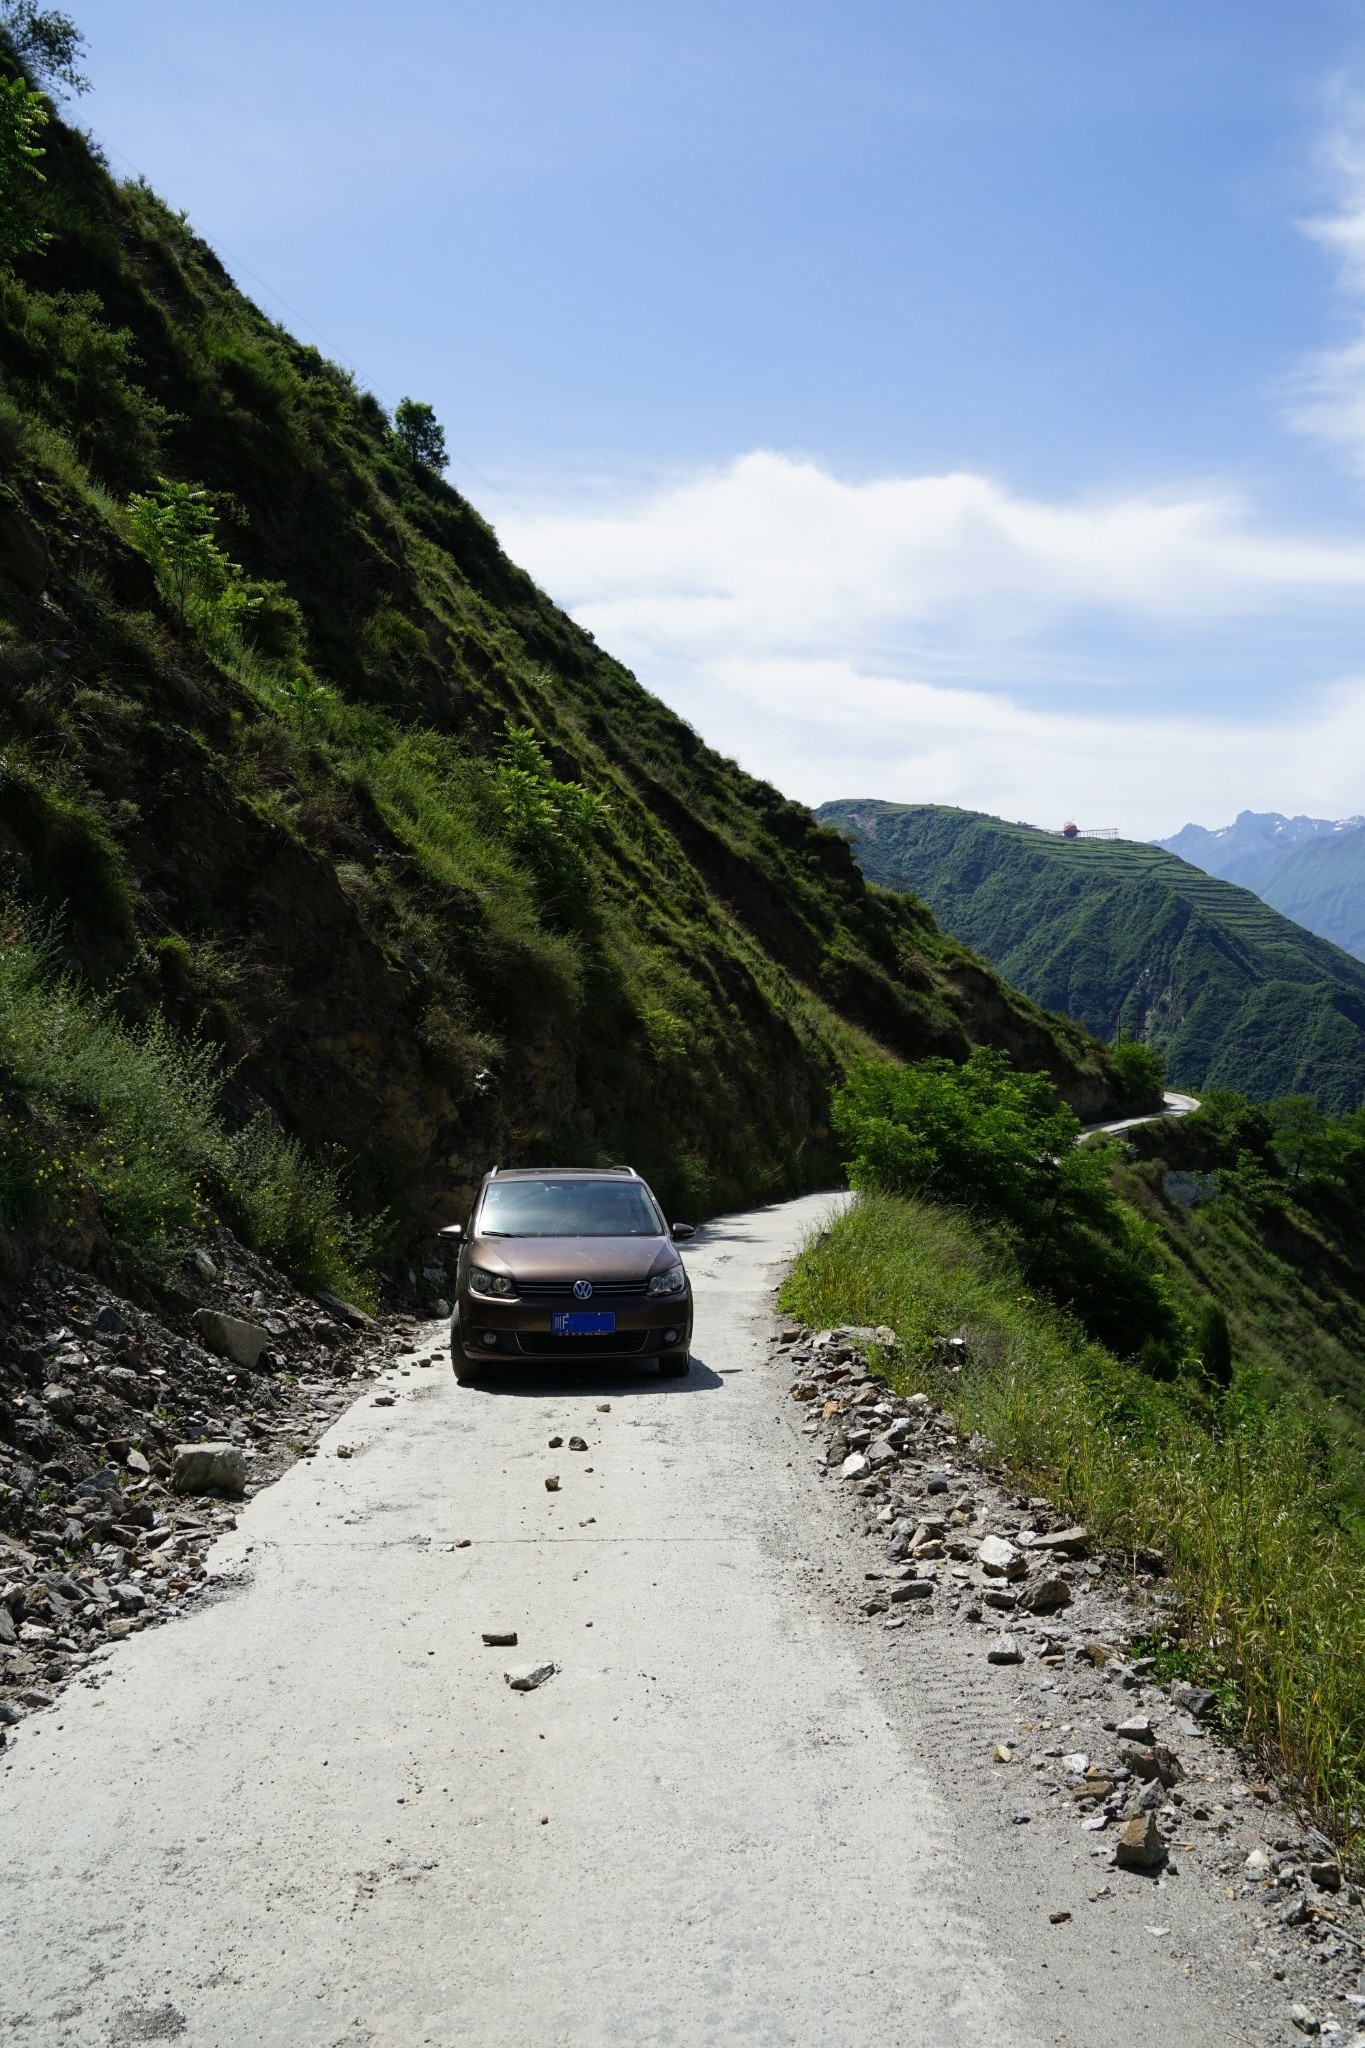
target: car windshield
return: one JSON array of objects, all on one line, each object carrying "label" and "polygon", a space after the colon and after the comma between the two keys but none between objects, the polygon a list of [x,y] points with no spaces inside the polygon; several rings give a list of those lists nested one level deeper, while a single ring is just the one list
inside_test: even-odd
[{"label": "car windshield", "polygon": [[640,1181],[547,1179],[494,1182],[485,1192],[477,1234],[516,1237],[642,1237],[663,1235],[666,1228],[649,1192]]}]

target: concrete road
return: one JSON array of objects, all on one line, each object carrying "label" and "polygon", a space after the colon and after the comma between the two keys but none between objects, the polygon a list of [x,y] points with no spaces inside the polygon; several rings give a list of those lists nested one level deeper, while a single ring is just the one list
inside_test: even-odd
[{"label": "concrete road", "polygon": [[1096,1123],[1083,1126],[1081,1134],[1082,1138],[1099,1133],[1115,1135],[1129,1129],[1160,1120],[1177,1120],[1192,1113],[1200,1107],[1200,1099],[1189,1094],[1166,1090],[1163,1094],[1163,1111],[1114,1121]]},{"label": "concrete road", "polygon": [[[223,1589],[214,1605],[117,1648],[99,1689],[77,1687],[20,1731],[0,1778],[0,2037],[17,2048],[110,2048],[170,2040],[189,2048],[646,2048],[646,2044],[821,2048],[1010,2048],[1030,2042],[1213,2043],[1238,2038],[1190,1986],[1155,1986],[1100,1933],[1047,1953],[1048,1849],[973,1813],[971,1784],[984,1773],[975,1732],[953,1792],[941,1768],[961,1715],[951,1668],[920,1698],[882,1673],[897,1638],[872,1646],[847,1593],[813,1592],[817,1559],[850,1551],[763,1351],[780,1267],[837,1198],[810,1198],[708,1225],[687,1252],[698,1296],[696,1365],[681,1383],[630,1374],[457,1389],[446,1360],[393,1373],[394,1407],[361,1400],[306,1463],[252,1501],[212,1559]],[[539,1691],[514,1694],[503,1670],[548,1660],[560,1669]],[[483,1647],[480,1631],[515,1628],[516,1651]],[[588,1451],[546,1448],[579,1432]]]}]

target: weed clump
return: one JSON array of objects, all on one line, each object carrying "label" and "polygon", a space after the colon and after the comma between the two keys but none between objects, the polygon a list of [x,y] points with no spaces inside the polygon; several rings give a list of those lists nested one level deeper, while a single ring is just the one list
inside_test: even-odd
[{"label": "weed clump", "polygon": [[367,1265],[374,1246],[347,1217],[336,1178],[262,1116],[234,1134],[216,1108],[222,1077],[214,1049],[201,1041],[177,1039],[160,1015],[136,1028],[57,968],[54,941],[28,927],[11,907],[0,954],[0,1226],[37,1233],[62,1250],[100,1235],[125,1261],[157,1267],[177,1259],[223,1211],[249,1245],[267,1254],[304,1285],[370,1298]]}]

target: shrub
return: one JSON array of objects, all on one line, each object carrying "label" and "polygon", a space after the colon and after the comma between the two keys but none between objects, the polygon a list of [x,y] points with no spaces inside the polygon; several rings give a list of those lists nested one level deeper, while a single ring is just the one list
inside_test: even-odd
[{"label": "shrub", "polygon": [[1140,1040],[1122,1034],[1111,1050],[1111,1067],[1125,1102],[1138,1110],[1160,1107],[1165,1073],[1163,1057],[1156,1049]]},{"label": "shrub", "polygon": [[1213,1385],[1225,1391],[1230,1385],[1232,1378],[1232,1347],[1230,1330],[1226,1314],[1219,1304],[1211,1301],[1204,1310],[1200,1324],[1197,1346],[1201,1369]]},{"label": "shrub", "polygon": [[261,600],[252,595],[237,565],[232,562],[217,541],[217,515],[207,492],[198,486],[162,479],[153,491],[134,496],[129,503],[129,523],[134,540],[150,562],[181,625],[192,624],[207,628],[211,636],[229,636],[245,623],[259,607]]},{"label": "shrub", "polygon": [[223,1180],[225,1208],[241,1236],[308,1288],[326,1287],[372,1306],[374,1292],[367,1273],[376,1251],[380,1225],[359,1226],[346,1214],[336,1174],[310,1160],[301,1147],[262,1113],[228,1142]]},{"label": "shrub", "polygon": [[37,225],[36,201],[45,177],[38,167],[44,153],[38,139],[49,117],[41,97],[22,76],[0,80],[0,254],[12,256],[40,248],[50,239]]},{"label": "shrub", "polygon": [[1045,1074],[1018,1074],[999,1051],[978,1050],[961,1066],[941,1057],[902,1067],[868,1059],[856,1062],[833,1104],[833,1126],[850,1153],[849,1180],[858,1189],[930,1195],[1005,1228],[1030,1279],[1079,1315],[1089,1329],[1127,1357],[1145,1353],[1148,1365],[1178,1356],[1180,1328],[1157,1272],[1149,1231],[1110,1186],[1104,1151],[1078,1145],[1080,1125]]},{"label": "shrub", "polygon": [[586,853],[606,813],[603,799],[579,783],[556,779],[532,728],[509,725],[496,775],[496,784],[509,838],[548,887],[547,907],[564,909],[572,892],[581,891],[587,883]]}]

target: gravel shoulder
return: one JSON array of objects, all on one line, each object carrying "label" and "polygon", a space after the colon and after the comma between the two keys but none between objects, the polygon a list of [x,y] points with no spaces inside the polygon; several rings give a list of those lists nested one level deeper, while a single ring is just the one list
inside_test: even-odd
[{"label": "gravel shoulder", "polygon": [[[15,1729],[0,1764],[0,1868],[0,2034],[24,2048],[109,2048],[170,2039],[194,2048],[556,2044],[865,2044],[1220,2043],[1290,2039],[1287,1987],[1248,1967],[1260,1901],[1186,1875],[1115,1879],[1027,1761],[994,1765],[992,1744],[1032,1742],[1070,1697],[1068,1667],[988,1666],[983,1633],[935,1595],[912,1625],[861,1610],[891,1569],[878,1501],[828,1473],[808,1402],[792,1401],[792,1352],[774,1354],[773,1293],[786,1260],[837,1199],[826,1196],[718,1220],[687,1249],[699,1299],[695,1365],[682,1383],[617,1372],[456,1388],[436,1325],[321,1435],[317,1452],[249,1500],[208,1551],[206,1593],[184,1618],[101,1649],[53,1704]],[[1096,1673],[1094,1706],[1141,1696]],[[527,1692],[506,1681],[549,1665],[553,1674]]]}]

